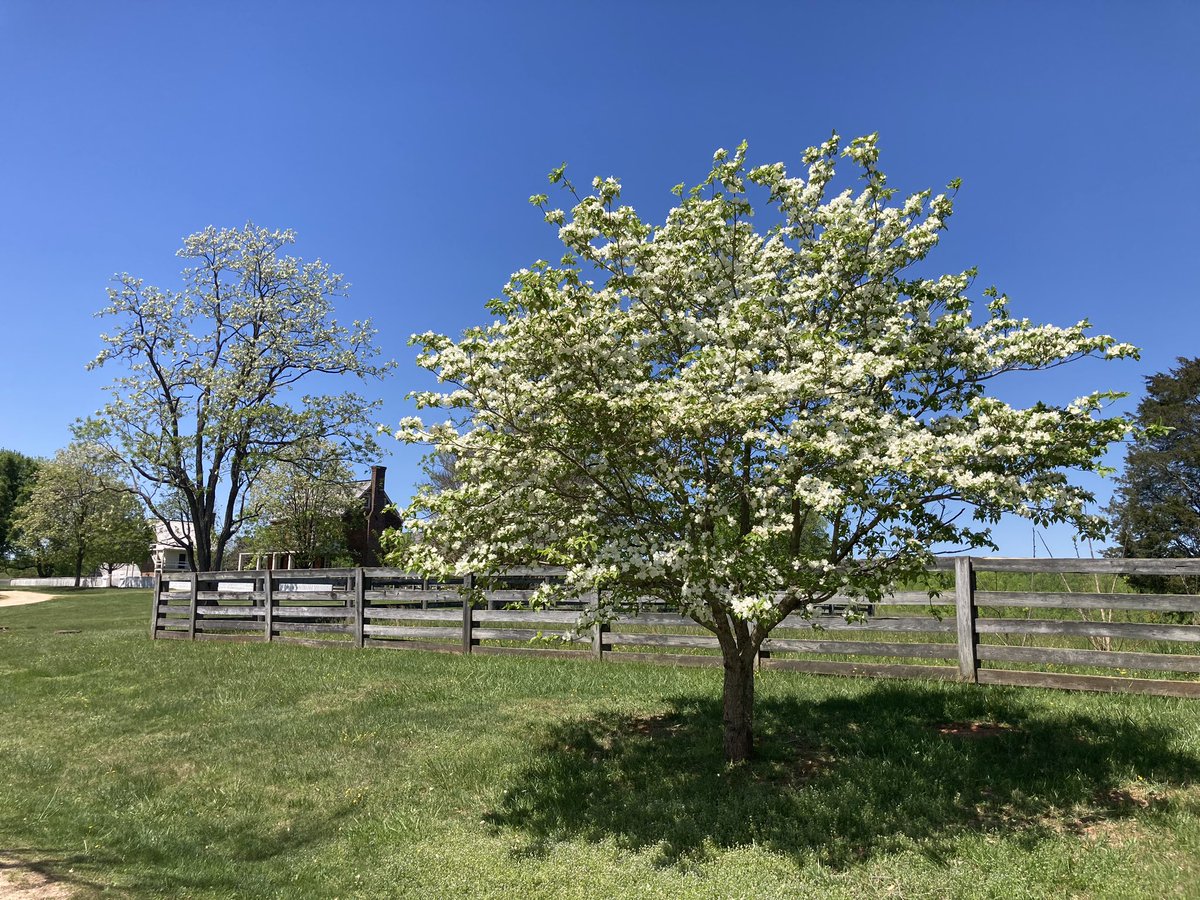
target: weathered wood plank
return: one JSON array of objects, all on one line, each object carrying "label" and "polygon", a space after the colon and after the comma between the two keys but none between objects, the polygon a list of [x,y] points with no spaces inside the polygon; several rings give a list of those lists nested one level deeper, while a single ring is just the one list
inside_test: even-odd
[{"label": "weathered wood plank", "polygon": [[941,659],[957,659],[957,649],[955,644],[910,643],[894,643],[867,641],[838,641],[783,639],[768,638],[763,645],[764,650],[776,652],[793,652],[818,653],[836,655],[902,657]]},{"label": "weathered wood plank", "polygon": [[159,604],[158,609],[158,614],[169,613],[185,616],[190,615],[190,605],[171,604]]},{"label": "weathered wood plank", "polygon": [[474,586],[474,576],[469,574],[464,577],[464,591],[462,603],[462,624],[461,639],[463,652],[469,654],[475,642],[472,633],[474,622],[472,600],[470,593]]},{"label": "weathered wood plank", "polygon": [[420,604],[423,599],[427,599],[432,595],[444,595],[443,599],[448,602],[452,599],[456,601],[461,599],[458,591],[432,591],[422,590],[419,586],[415,588],[401,588],[381,590],[373,589],[365,591],[365,600],[370,601],[385,600],[400,603]]},{"label": "weathered wood plank", "polygon": [[636,614],[624,616],[620,620],[620,624],[635,625],[656,625],[680,627],[703,627],[691,618],[674,613],[650,613],[640,612]]},{"label": "weathered wood plank", "polygon": [[1200,625],[1166,625],[1139,623],[1116,623],[1045,620],[979,618],[977,622],[978,633],[1018,634],[1126,638],[1130,639],[1193,642],[1200,642]]},{"label": "weathered wood plank", "polygon": [[278,584],[273,591],[278,603],[312,603],[316,601],[329,601],[345,606],[353,601],[353,590],[333,591],[290,591],[280,590]]},{"label": "weathered wood plank", "polygon": [[236,631],[251,631],[260,633],[264,630],[262,624],[258,622],[201,619],[196,622],[196,633],[203,632]]},{"label": "weathered wood plank", "polygon": [[248,603],[260,601],[264,598],[262,592],[258,592],[249,590],[245,591],[226,591],[200,590],[197,597],[201,601],[227,600],[234,601],[240,601]]},{"label": "weathered wood plank", "polygon": [[390,600],[399,603],[421,604],[435,602],[460,604],[462,599],[462,594],[458,589],[448,590],[435,590],[405,589],[390,591],[368,590],[365,594],[365,600],[370,601]]},{"label": "weathered wood plank", "polygon": [[577,623],[581,613],[570,611],[535,610],[514,611],[495,610],[475,610],[475,622],[505,622],[559,625],[573,625]]},{"label": "weathered wood plank", "polygon": [[277,569],[271,570],[277,581],[329,580],[353,578],[353,568],[339,568],[313,569]]},{"label": "weathered wood plank", "polygon": [[339,625],[320,623],[306,623],[276,620],[275,625],[275,632],[279,634],[287,632],[310,632],[332,634],[353,634],[354,630],[353,625]]},{"label": "weathered wood plank", "polygon": [[261,643],[265,641],[264,635],[260,634],[246,634],[214,632],[198,632],[194,638],[198,641],[221,641],[235,643]]},{"label": "weathered wood plank", "polygon": [[1090,609],[1115,609],[1160,612],[1200,612],[1200,597],[1162,594],[1119,594],[1052,592],[1014,592],[980,591],[976,593],[977,607]]},{"label": "weathered wood plank", "polygon": [[1119,693],[1127,693],[1200,699],[1200,681],[1177,681],[1085,675],[990,669],[984,668],[979,671],[979,683],[985,684],[1005,685]]},{"label": "weathered wood plank", "polygon": [[957,630],[955,621],[948,619],[939,620],[931,616],[893,617],[870,618],[866,623],[846,622],[842,617],[832,617],[815,620],[807,620],[800,617],[789,616],[778,627],[810,631],[859,631],[953,633]]},{"label": "weathered wood plank", "polygon": [[956,666],[928,666],[908,664],[891,664],[861,663],[844,661],[804,660],[769,658],[761,661],[762,668],[809,672],[815,674],[847,676],[930,679],[952,681],[960,680],[961,676]]},{"label": "weathered wood plank", "polygon": [[416,650],[428,652],[462,654],[461,642],[442,644],[419,641],[378,639],[364,638],[364,646],[370,648]]},{"label": "weathered wood plank", "polygon": [[426,610],[411,608],[378,607],[368,606],[364,614],[367,619],[420,621],[429,621],[433,622],[442,621],[461,623],[462,615],[461,609]]},{"label": "weathered wood plank", "polygon": [[264,634],[264,640],[269,643],[273,641],[275,636],[275,626],[274,622],[275,604],[272,573],[269,571],[265,571],[262,578],[263,586]]},{"label": "weathered wood plank", "polygon": [[363,567],[356,567],[354,578],[354,617],[355,639],[357,646],[362,648],[364,639],[365,615],[365,579]]},{"label": "weathered wood plank", "polygon": [[566,575],[566,568],[557,566],[517,566],[500,573],[488,573],[484,574],[476,573],[475,577],[479,580],[493,581],[498,579],[511,578],[560,578]]},{"label": "weathered wood plank", "polygon": [[654,633],[637,633],[617,631],[610,631],[604,635],[603,641],[606,648],[620,645],[637,646],[650,646],[719,649],[718,639],[711,635],[681,635]]},{"label": "weathered wood plank", "polygon": [[[842,595],[836,595],[826,600],[814,601],[812,605],[816,614],[831,614],[824,611],[831,608],[835,610],[850,609],[866,610],[874,606],[916,606],[927,607],[931,605],[949,606],[953,604],[952,590],[945,590],[941,599],[931,601],[927,591],[900,591],[890,595],[885,595],[876,601]],[[778,592],[775,597],[781,601],[785,596],[785,592]]]},{"label": "weathered wood plank", "polygon": [[255,617],[260,617],[264,615],[264,611],[261,607],[241,606],[222,606],[205,605],[196,607],[196,615],[207,617],[232,617],[236,618]]},{"label": "weathered wood plank", "polygon": [[422,583],[423,577],[420,573],[412,572],[406,570],[388,567],[367,567],[363,569],[364,574],[370,579],[398,579],[412,580],[418,583]]},{"label": "weathered wood plank", "polygon": [[1167,653],[1136,653],[1125,650],[1077,650],[1058,647],[1005,647],[987,643],[979,645],[979,659],[1001,662],[1041,662],[1045,664],[1069,666],[1102,666],[1110,668],[1140,668],[1160,672],[1200,672],[1200,655],[1193,656]]},{"label": "weathered wood plank", "polygon": [[162,591],[162,579],[159,577],[155,577],[152,593],[152,609],[150,629],[150,638],[153,640],[157,638],[159,613],[161,603]]},{"label": "weathered wood plank", "polygon": [[978,661],[976,657],[976,645],[978,640],[976,628],[976,614],[974,594],[975,582],[972,560],[968,557],[958,557],[955,561],[955,588],[956,638],[959,673],[964,680],[971,682],[977,681]]},{"label": "weathered wood plank", "polygon": [[514,588],[502,588],[485,590],[484,595],[487,600],[499,603],[525,603],[533,593],[533,589],[524,588],[520,589]]},{"label": "weathered wood plank", "polygon": [[989,557],[976,557],[971,560],[976,571],[1000,572],[1106,574],[1187,575],[1200,574],[1200,558],[1176,559],[1044,559]]},{"label": "weathered wood plank", "polygon": [[[971,557],[975,571],[1062,572],[1093,574],[1158,574],[1163,575],[1200,574],[1200,558],[1180,559],[1072,559]],[[565,569],[558,567],[517,567],[501,573],[476,576],[489,587],[508,578],[560,578],[565,575]],[[275,576],[282,580],[326,580],[349,579],[353,577],[353,568],[274,570]],[[371,567],[363,570],[367,578],[385,581],[403,581],[416,584],[424,582],[421,574],[388,567]],[[200,573],[204,581],[243,581],[263,577],[264,570],[249,570],[240,572],[216,572]],[[930,571],[953,571],[956,557],[938,557],[930,566]],[[164,580],[181,580],[185,573],[164,573]],[[520,590],[496,585],[499,590]],[[457,579],[448,579],[445,583],[456,583]]]},{"label": "weathered wood plank", "polygon": [[978,647],[979,659],[995,661],[1092,666],[1115,668],[1200,673],[1200,656],[1145,652],[1107,651],[1103,650],[1036,647],[1019,647],[983,644]]},{"label": "weathered wood plank", "polygon": [[474,640],[504,640],[527,641],[543,638],[559,643],[582,643],[591,641],[590,632],[585,634],[571,634],[564,640],[562,631],[555,631],[549,634],[542,633],[537,630],[528,629],[481,628],[475,627],[472,632]]},{"label": "weathered wood plank", "polygon": [[157,634],[157,639],[184,640],[189,640],[189,634],[185,631],[178,631],[160,630]]},{"label": "weathered wood plank", "polygon": [[299,609],[306,608],[321,611],[317,614],[330,615],[350,614],[347,611],[353,608],[341,602],[334,603],[312,602],[307,603],[287,600],[278,595],[274,594],[276,610]]},{"label": "weathered wood plank", "polygon": [[[200,581],[205,582],[230,582],[253,583],[264,575],[263,570],[248,570],[246,571],[227,571],[199,573]],[[164,580],[182,580],[174,576],[184,573],[164,573]]]},{"label": "weathered wood plank", "polygon": [[196,630],[196,621],[198,601],[198,582],[197,573],[190,573],[189,581],[190,585],[189,592],[189,638],[194,639]]},{"label": "weathered wood plank", "polygon": [[928,591],[898,591],[891,595],[886,595],[876,602],[880,605],[950,606],[954,604],[954,597],[953,588],[941,590],[940,595],[931,599]]},{"label": "weathered wood plank", "polygon": [[274,617],[278,620],[312,617],[332,618],[342,620],[351,618],[354,614],[354,609],[341,606],[299,606],[295,607],[283,606],[275,606]]},{"label": "weathered wood plank", "polygon": [[451,627],[390,626],[368,624],[364,624],[364,634],[372,636],[387,636],[411,638],[442,639],[461,642],[461,628]]}]

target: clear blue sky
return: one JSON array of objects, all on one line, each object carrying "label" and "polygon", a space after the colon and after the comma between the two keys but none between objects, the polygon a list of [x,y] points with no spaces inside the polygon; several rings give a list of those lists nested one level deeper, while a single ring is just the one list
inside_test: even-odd
[{"label": "clear blue sky", "polygon": [[[546,188],[545,173],[565,159],[579,181],[596,174],[622,177],[626,199],[654,218],[670,206],[669,186],[704,176],[713,149],[749,139],[752,161],[797,163],[802,149],[836,130],[846,137],[878,130],[884,170],[902,191],[964,181],[951,229],[933,260],[945,272],[978,264],[981,286],[994,283],[1011,295],[1016,313],[1063,325],[1089,316],[1098,329],[1143,347],[1141,363],[1085,364],[1011,386],[1011,400],[1067,400],[1098,387],[1141,393],[1143,377],[1200,352],[1197,282],[1200,149],[1200,4],[1190,2],[822,3],[266,3],[56,2],[0,0],[0,446],[46,456],[69,440],[69,424],[101,406],[107,373],[83,371],[99,348],[97,311],[112,273],[125,270],[173,287],[180,238],[207,225],[290,227],[299,231],[298,255],[326,259],[353,284],[344,317],[373,316],[384,352],[401,364],[391,382],[366,388],[384,399],[386,422],[408,413],[403,395],[425,383],[405,342],[415,330],[458,331],[485,318],[483,306],[513,270],[557,251],[553,231],[525,201]],[[419,454],[393,446],[387,461],[392,498],[406,499]],[[1016,522],[998,532],[1008,555],[1029,554],[1030,529]],[[1055,554],[1070,554],[1069,535],[1049,535]]]}]

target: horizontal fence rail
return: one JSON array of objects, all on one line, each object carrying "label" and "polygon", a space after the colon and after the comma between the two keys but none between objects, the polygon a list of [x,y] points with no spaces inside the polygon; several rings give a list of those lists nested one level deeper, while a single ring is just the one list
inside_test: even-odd
[{"label": "horizontal fence rail", "polygon": [[[774,629],[759,650],[759,667],[838,675],[928,678],[976,683],[1144,693],[1200,699],[1200,596],[1132,592],[1122,575],[1200,576],[1200,560],[1071,560],[956,557],[937,561],[927,590],[899,590],[869,605],[841,597],[819,605],[808,615],[791,614]],[[483,654],[518,654],[696,665],[722,665],[717,637],[694,621],[648,599],[636,612],[609,623],[577,629],[584,601],[572,608],[532,609],[527,602],[536,585],[555,574],[536,569],[512,571],[476,584],[474,577],[439,583],[390,567],[167,574],[155,577],[151,636],[155,639],[292,643],[320,647],[410,649]],[[1052,591],[978,590],[978,575],[988,578],[1041,575],[1059,582]],[[1075,590],[1069,576],[1087,576],[1089,590]],[[1109,580],[1109,591],[1102,590],[1101,575]]]}]

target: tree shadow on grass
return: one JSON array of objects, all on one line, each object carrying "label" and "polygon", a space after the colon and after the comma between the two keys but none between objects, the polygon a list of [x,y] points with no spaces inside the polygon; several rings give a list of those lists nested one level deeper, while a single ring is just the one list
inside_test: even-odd
[{"label": "tree shadow on grass", "polygon": [[486,822],[497,829],[512,829],[526,837],[521,853],[539,855],[553,842],[566,839],[611,840],[626,849],[656,849],[663,866],[702,860],[710,850],[754,843],[772,851],[844,869],[871,856],[914,844],[935,861],[953,857],[955,840],[974,830],[1004,834],[1029,846],[1067,831],[1093,837],[1135,815],[1154,815],[1178,803],[1200,810],[1200,795],[1190,787],[1200,778],[1200,759],[1174,751],[1172,729],[1134,722],[1125,716],[1097,717],[1056,709],[1036,710],[1001,691],[962,691],[882,682],[857,695],[810,703],[789,699],[761,699],[756,706],[757,758],[749,764],[725,766],[720,753],[721,713],[719,700],[673,699],[664,713],[649,718],[608,712],[551,726]]},{"label": "tree shadow on grass", "polygon": [[[112,838],[107,848],[69,851],[45,847],[0,848],[0,873],[7,868],[17,877],[27,874],[44,879],[49,887],[60,886],[87,897],[110,888],[108,872],[120,871],[122,883],[117,892],[130,891],[139,896],[179,896],[198,892],[233,896],[247,893],[247,868],[319,850],[337,833],[338,823],[352,812],[352,806],[340,803],[319,813],[310,812],[287,824],[267,824],[252,816],[231,819],[197,818],[167,834],[154,835],[151,843],[143,837]],[[288,869],[286,862],[278,863],[278,875],[285,876]]]}]

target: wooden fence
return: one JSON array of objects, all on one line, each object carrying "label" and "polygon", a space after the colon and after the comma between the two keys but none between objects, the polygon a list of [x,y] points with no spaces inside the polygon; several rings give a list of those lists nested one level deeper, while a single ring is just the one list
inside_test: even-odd
[{"label": "wooden fence", "polygon": [[[808,617],[792,614],[774,630],[760,652],[760,667],[839,675],[930,678],[983,683],[1200,697],[1200,596],[1134,593],[1116,575],[1200,575],[1200,559],[1158,560],[956,558],[940,560],[932,577],[945,582],[934,598],[928,591],[897,591],[876,604],[855,608],[837,600]],[[155,580],[152,633],[154,639],[281,642],[323,647],[414,649],[483,654],[523,654],[696,665],[721,665],[716,637],[691,620],[651,603],[614,623],[575,633],[579,609],[531,610],[526,602],[542,572],[515,572],[489,579],[476,605],[464,601],[463,582],[433,584],[409,573],[387,568],[165,574]],[[978,590],[978,573],[1022,573],[1062,579],[1061,591]],[[1076,590],[1080,574],[1094,576],[1096,591]],[[1100,575],[1126,593],[1101,591]]]}]

